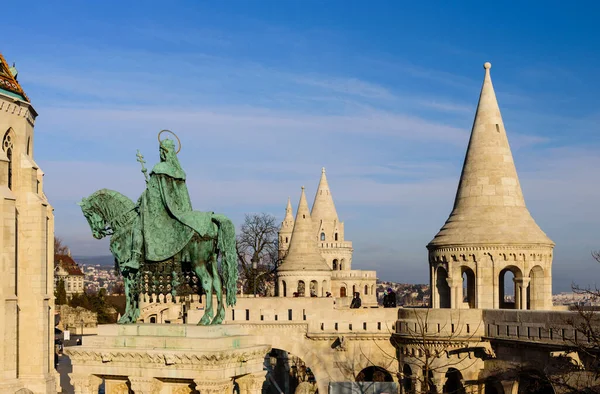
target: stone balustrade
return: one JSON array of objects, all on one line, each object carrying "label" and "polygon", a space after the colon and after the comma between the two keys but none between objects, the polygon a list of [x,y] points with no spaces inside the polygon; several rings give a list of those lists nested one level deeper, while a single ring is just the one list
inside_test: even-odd
[{"label": "stone balustrade", "polygon": [[339,271],[332,271],[332,280],[351,279],[376,279],[377,275],[376,271],[354,270],[343,270]]},{"label": "stone balustrade", "polygon": [[330,249],[347,248],[352,248],[352,242],[350,241],[334,241],[332,242],[320,242],[318,245],[319,248],[325,249],[332,248]]}]

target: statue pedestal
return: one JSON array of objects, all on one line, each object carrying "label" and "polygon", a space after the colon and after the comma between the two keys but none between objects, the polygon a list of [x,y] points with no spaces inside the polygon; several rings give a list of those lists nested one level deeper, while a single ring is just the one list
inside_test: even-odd
[{"label": "statue pedestal", "polygon": [[212,387],[220,393],[231,393],[235,379],[241,381],[264,379],[263,363],[265,357],[271,349],[269,345],[256,345],[257,341],[245,333],[236,325],[203,326],[158,324],[133,324],[129,325],[98,325],[98,335],[85,337],[82,346],[68,347],[64,351],[70,358],[74,369],[70,376],[76,394],[98,393],[98,387],[104,378],[106,394],[126,392],[129,388],[136,393],[198,393],[211,392]]}]

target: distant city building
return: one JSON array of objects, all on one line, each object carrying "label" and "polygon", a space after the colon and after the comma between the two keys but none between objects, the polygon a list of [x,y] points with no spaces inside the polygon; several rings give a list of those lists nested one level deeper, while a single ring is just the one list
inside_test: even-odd
[{"label": "distant city building", "polygon": [[54,283],[55,289],[61,279],[63,280],[67,296],[71,296],[71,295],[84,292],[84,279],[85,275],[77,263],[73,259],[70,254],[65,255],[55,255]]}]

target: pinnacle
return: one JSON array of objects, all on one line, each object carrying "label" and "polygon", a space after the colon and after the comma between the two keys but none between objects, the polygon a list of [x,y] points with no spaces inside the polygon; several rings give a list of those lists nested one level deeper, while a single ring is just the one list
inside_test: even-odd
[{"label": "pinnacle", "polygon": [[456,196],[453,210],[444,226],[431,242],[429,246],[479,244],[552,244],[552,242],[534,221],[526,207],[519,180],[490,75],[491,63],[484,63],[485,74],[468,147]]},{"label": "pinnacle", "polygon": [[325,167],[323,167],[320,180],[313,204],[311,214],[312,218],[315,223],[319,223],[323,221],[338,221],[338,217],[326,176]]}]

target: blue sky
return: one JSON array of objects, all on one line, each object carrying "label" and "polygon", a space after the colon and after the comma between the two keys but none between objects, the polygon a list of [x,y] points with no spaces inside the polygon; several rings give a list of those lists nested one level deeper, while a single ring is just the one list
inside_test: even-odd
[{"label": "blue sky", "polygon": [[246,212],[270,212],[282,220],[288,195],[296,204],[303,184],[311,201],[317,186],[321,167],[325,165],[340,218],[345,222],[347,239],[354,241],[354,268],[377,269],[380,278],[405,282],[428,282],[426,246],[450,214],[486,62],[491,61],[493,79],[528,207],[539,225],[557,243],[553,268],[554,292],[568,290],[571,283],[592,284],[600,277],[600,266],[592,261],[589,251],[600,248],[598,202],[600,198],[600,129],[599,92],[600,35],[595,18],[600,10],[595,2],[464,2],[450,7],[450,2],[264,1],[166,2],[41,2],[24,10],[21,4],[5,4],[4,32],[11,32],[0,49],[9,62],[16,61],[20,80],[40,115],[36,124],[35,159],[45,172],[45,191],[55,208],[56,231],[78,255],[108,254],[107,242],[94,241],[75,201],[104,186],[137,198],[145,185],[134,153],[140,149],[151,167],[158,159],[156,132],[168,127],[183,139],[182,160],[195,209],[224,212],[239,224]]}]

